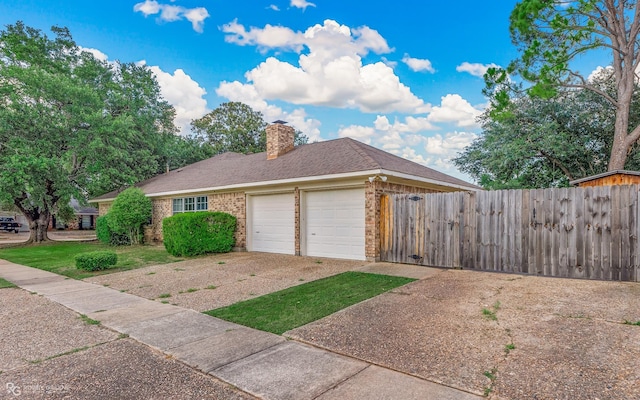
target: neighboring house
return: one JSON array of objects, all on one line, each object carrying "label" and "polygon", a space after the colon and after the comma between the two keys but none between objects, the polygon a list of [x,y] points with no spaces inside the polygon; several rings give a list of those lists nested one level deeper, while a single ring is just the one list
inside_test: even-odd
[{"label": "neighboring house", "polygon": [[640,184],[640,171],[619,170],[615,170],[571,181],[570,182],[571,185],[582,187],[595,186],[604,186],[625,185]]},{"label": "neighboring house", "polygon": [[[348,138],[320,142],[294,147],[294,129],[278,121],[267,127],[267,152],[253,154],[225,153],[152,178],[134,185],[144,191],[153,201],[153,213],[151,225],[145,233],[147,239],[162,240],[162,219],[177,213],[206,210],[227,212],[237,217],[236,247],[241,250],[364,260],[379,260],[379,242],[380,198],[383,193],[419,193],[480,190],[477,186]],[[100,216],[105,214],[119,192],[111,192],[90,201],[99,204]]]},{"label": "neighboring house", "polygon": [[56,220],[55,216],[52,216],[49,229],[59,229],[82,230],[90,230],[95,229],[95,221],[99,214],[98,209],[94,207],[82,206],[77,200],[72,198],[69,204],[74,211],[75,217],[74,219],[65,223]]}]

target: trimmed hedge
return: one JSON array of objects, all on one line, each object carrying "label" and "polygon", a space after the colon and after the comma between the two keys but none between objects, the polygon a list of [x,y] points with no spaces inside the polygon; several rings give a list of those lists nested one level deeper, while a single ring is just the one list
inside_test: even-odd
[{"label": "trimmed hedge", "polygon": [[105,244],[116,246],[123,245],[127,245],[131,244],[129,238],[125,235],[119,234],[113,231],[109,226],[109,219],[112,216],[108,213],[105,215],[101,216],[96,219],[96,233],[97,239],[101,242]]},{"label": "trimmed hedge", "polygon": [[76,255],[75,259],[77,268],[89,271],[98,271],[107,269],[117,264],[117,253],[110,251],[96,251],[94,252],[89,252]]},{"label": "trimmed hedge", "polygon": [[190,212],[177,214],[163,220],[163,237],[165,248],[171,255],[179,257],[186,256],[192,256],[209,253],[223,253],[231,251],[235,243],[234,233],[237,221],[235,216],[221,212]]}]

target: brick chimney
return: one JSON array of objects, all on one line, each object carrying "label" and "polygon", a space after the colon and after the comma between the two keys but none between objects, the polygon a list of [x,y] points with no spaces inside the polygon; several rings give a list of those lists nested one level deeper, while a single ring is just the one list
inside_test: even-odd
[{"label": "brick chimney", "polygon": [[287,126],[285,121],[278,120],[274,122],[266,128],[267,152],[267,159],[270,160],[274,159],[294,149],[294,141],[295,131],[293,127]]}]

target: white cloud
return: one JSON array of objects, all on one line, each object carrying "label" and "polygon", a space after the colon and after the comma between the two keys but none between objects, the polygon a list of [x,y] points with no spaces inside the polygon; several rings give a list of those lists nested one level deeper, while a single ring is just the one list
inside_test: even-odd
[{"label": "white cloud", "polygon": [[456,67],[456,71],[461,72],[466,72],[474,76],[482,78],[489,68],[500,68],[500,66],[494,63],[486,64],[474,63],[464,62]]},{"label": "white cloud", "polygon": [[248,105],[256,111],[262,112],[264,117],[267,122],[278,120],[285,120],[293,127],[300,130],[309,138],[310,142],[321,140],[320,133],[320,121],[312,118],[308,118],[306,112],[303,108],[297,108],[290,112],[285,111],[281,108],[269,103],[262,98],[256,90],[254,86],[235,81],[233,82],[222,82],[216,91],[216,95],[226,98],[230,101],[237,101]]},{"label": "white cloud", "polygon": [[449,122],[454,123],[458,126],[463,127],[473,127],[477,126],[476,118],[482,113],[482,110],[475,108],[466,100],[457,94],[448,94],[441,98],[441,105],[433,107],[431,112],[428,117],[428,120],[432,122]]},{"label": "white cloud", "polygon": [[92,48],[86,48],[79,46],[80,50],[83,51],[90,53],[98,60],[102,61],[106,61],[108,60],[108,56],[100,50]]},{"label": "white cloud", "polygon": [[263,28],[252,27],[247,31],[243,25],[234,20],[221,28],[223,32],[227,34],[225,37],[226,42],[243,46],[250,45],[257,46],[261,51],[265,51],[275,48],[300,52],[303,48],[303,39],[301,34],[285,27],[279,26],[273,26],[268,24]]},{"label": "white cloud", "polygon": [[267,7],[267,9],[269,9],[275,11],[280,11],[280,9],[277,5],[273,4],[272,4]]},{"label": "white cloud", "polygon": [[195,81],[181,69],[175,70],[173,74],[163,71],[157,66],[148,67],[155,75],[159,85],[161,94],[176,110],[176,117],[175,122],[183,135],[190,132],[190,122],[205,115],[209,111],[207,107],[207,103],[204,97],[206,91]]},{"label": "white cloud", "polygon": [[145,17],[149,15],[154,15],[160,12],[161,8],[160,4],[156,1],[152,0],[145,0],[144,2],[138,3],[134,5],[134,11],[138,12],[142,12],[145,16]]},{"label": "white cloud", "polygon": [[[611,66],[604,67],[600,66],[598,66],[591,72],[587,78],[588,83],[589,82],[593,82],[596,78],[604,78],[613,74],[613,67]],[[640,69],[639,65],[637,72],[636,70],[637,75]]]},{"label": "white cloud", "polygon": [[146,16],[160,14],[158,18],[161,21],[172,22],[185,19],[192,23],[193,29],[197,32],[203,32],[204,20],[210,16],[206,8],[203,7],[189,8],[167,4],[161,4],[154,0],[144,0],[146,1],[135,4],[133,8],[135,12],[140,12]]},{"label": "white cloud", "polygon": [[425,147],[426,152],[433,155],[444,156],[448,159],[452,158],[462,151],[474,141],[479,136],[475,133],[469,132],[451,132],[444,135],[436,134],[426,138]]},{"label": "white cloud", "polygon": [[451,163],[451,159],[456,156],[478,136],[474,132],[450,132],[445,134],[429,132],[436,128],[426,118],[409,116],[401,120],[395,118],[392,123],[387,115],[378,115],[371,126],[353,125],[340,129],[338,133],[339,137],[349,137],[380,148],[391,153],[412,161],[431,167],[443,172],[466,179]]},{"label": "white cloud", "polygon": [[206,8],[202,7],[187,9],[184,13],[185,18],[192,23],[193,29],[197,32],[203,32],[204,20],[210,16]]},{"label": "white cloud", "polygon": [[297,32],[285,27],[268,25],[263,28],[252,27],[248,29],[234,21],[221,28],[227,34],[226,41],[242,45],[254,45],[264,51],[271,49],[294,51],[300,53],[297,66],[271,56],[244,76],[253,85],[260,98],[282,100],[296,104],[304,104],[344,108],[356,108],[366,112],[389,112],[424,113],[430,111],[430,106],[411,92],[410,88],[401,83],[399,78],[390,67],[382,62],[363,64],[362,57],[370,52],[382,54],[392,51],[383,37],[376,31],[367,27],[352,29],[331,20],[326,20],[323,25],[310,26],[305,32]]},{"label": "white cloud", "polygon": [[424,72],[435,73],[436,71],[432,66],[431,61],[427,59],[423,59],[413,58],[406,53],[402,59],[402,60],[412,71],[417,72]]},{"label": "white cloud", "polygon": [[342,138],[347,137],[355,139],[364,143],[371,144],[372,138],[376,135],[376,131],[373,127],[369,127],[357,125],[349,125],[351,126],[341,128],[338,133],[338,136]]},{"label": "white cloud", "polygon": [[291,0],[290,5],[290,6],[301,9],[306,10],[306,8],[310,6],[312,7],[316,7],[316,4],[309,2],[305,0]]},{"label": "white cloud", "polygon": [[385,57],[381,57],[381,61],[386,65],[391,68],[394,69],[397,67],[398,63],[397,61],[393,61],[389,60]]}]

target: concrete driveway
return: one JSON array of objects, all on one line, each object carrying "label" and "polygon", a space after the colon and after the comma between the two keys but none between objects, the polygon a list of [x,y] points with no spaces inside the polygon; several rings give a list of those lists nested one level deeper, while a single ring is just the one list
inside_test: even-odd
[{"label": "concrete driveway", "polygon": [[419,272],[415,277],[421,280],[359,304],[316,322],[289,332],[286,336],[356,358],[460,389],[499,398],[524,399],[623,399],[640,398],[640,326],[623,323],[640,321],[640,284],[535,277],[472,271],[449,270],[387,264],[256,253],[231,253],[91,278],[87,280],[158,301],[166,301],[200,311],[216,308],[319,278],[350,270],[406,275]]},{"label": "concrete driveway", "polygon": [[362,261],[342,260],[261,253],[237,252],[209,256],[176,263],[154,266],[112,274],[98,276],[85,279],[85,281],[103,285],[145,298],[165,302],[200,311],[210,310],[314,280],[351,270],[363,268],[370,263]]},{"label": "concrete driveway", "polygon": [[[200,311],[217,307],[348,270],[354,270],[403,275],[412,274],[420,280],[346,309],[316,322],[286,333],[288,337],[368,362],[474,393],[487,394],[492,398],[519,399],[640,399],[640,326],[623,323],[640,321],[640,284],[531,277],[470,271],[450,270],[254,253],[231,253],[91,278],[90,281],[161,302],[171,302]],[[107,349],[131,340],[112,338]]]},{"label": "concrete driveway", "polygon": [[289,337],[386,367],[472,392],[490,394],[492,398],[523,399],[640,399],[640,326],[624,323],[640,321],[640,284],[546,278],[457,270],[440,270],[436,274],[356,305],[318,321],[286,333]]}]

